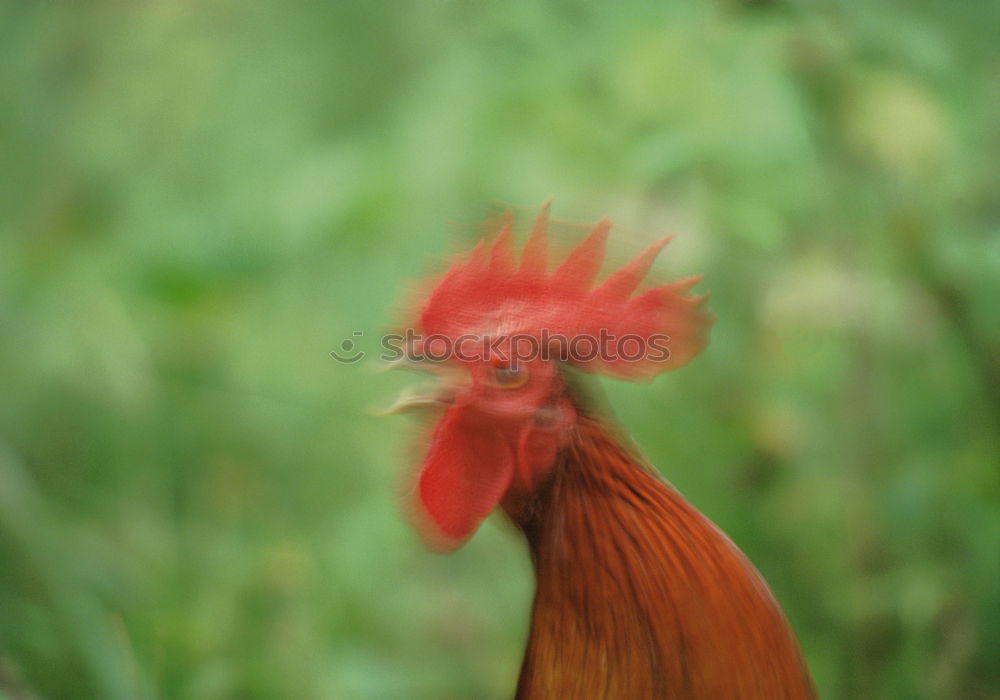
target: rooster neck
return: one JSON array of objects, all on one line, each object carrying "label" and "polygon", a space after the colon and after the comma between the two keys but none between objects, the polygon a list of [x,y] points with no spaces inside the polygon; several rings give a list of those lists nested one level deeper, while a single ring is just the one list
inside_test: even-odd
[{"label": "rooster neck", "polygon": [[738,549],[718,529],[630,453],[598,420],[582,416],[573,438],[546,483],[530,496],[510,496],[502,506],[528,539],[537,580],[530,634],[516,696],[522,700],[558,697],[657,698],[811,698],[814,693],[791,630],[763,580]]}]

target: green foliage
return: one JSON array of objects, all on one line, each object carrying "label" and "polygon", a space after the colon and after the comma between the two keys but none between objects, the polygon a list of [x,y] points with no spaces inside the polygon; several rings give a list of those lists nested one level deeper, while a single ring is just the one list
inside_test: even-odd
[{"label": "green foliage", "polygon": [[532,575],[522,545],[496,517],[463,549],[446,559],[424,551],[399,513],[400,475],[413,460],[411,425],[370,414],[410,381],[327,355],[356,329],[371,356],[410,280],[458,245],[446,222],[477,220],[495,199],[528,208],[554,195],[556,216],[593,220],[609,214],[640,244],[671,229],[680,235],[665,256],[662,274],[704,273],[718,320],[708,352],[684,370],[645,387],[602,382],[619,417],[655,465],[751,555],[788,609],[824,698],[1000,698],[1000,324],[1000,157],[997,4],[988,2],[496,2],[444,0],[419,3],[6,3],[0,7],[0,692],[8,698],[499,698],[511,696],[527,624]]}]

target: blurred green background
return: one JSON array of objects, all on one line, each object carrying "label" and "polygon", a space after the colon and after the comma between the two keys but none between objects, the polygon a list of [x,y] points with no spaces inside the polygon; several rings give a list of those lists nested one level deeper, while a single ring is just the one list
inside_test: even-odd
[{"label": "blurred green background", "polygon": [[512,695],[527,626],[533,579],[524,546],[495,515],[464,548],[449,558],[427,553],[398,512],[398,480],[411,463],[412,423],[371,415],[413,379],[335,363],[328,354],[355,331],[370,354],[413,279],[423,277],[438,256],[468,243],[449,223],[480,220],[495,200],[530,209],[553,195],[555,215],[576,220],[616,219],[628,250],[670,231],[680,234],[660,265],[664,276],[704,272],[718,319],[709,351],[685,369],[644,386],[601,381],[619,418],[656,466],[749,553],[786,607],[825,698],[1000,698],[1000,64],[998,3],[936,1],[539,3],[438,0],[406,3],[3,2],[0,15],[0,698],[504,698]]}]

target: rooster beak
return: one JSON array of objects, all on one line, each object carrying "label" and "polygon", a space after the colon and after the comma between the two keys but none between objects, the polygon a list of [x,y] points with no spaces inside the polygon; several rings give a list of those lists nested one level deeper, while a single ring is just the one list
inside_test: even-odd
[{"label": "rooster beak", "polygon": [[434,371],[434,367],[430,363],[413,358],[407,355],[403,355],[398,358],[386,361],[378,365],[378,371],[385,372],[392,370],[409,370],[426,372],[431,373]]},{"label": "rooster beak", "polygon": [[417,360],[405,356],[388,362],[380,368],[386,371],[396,369],[403,369],[423,372],[434,376],[436,380],[405,389],[391,405],[379,411],[379,414],[384,416],[408,413],[430,408],[443,408],[452,403],[460,383],[460,378],[455,369],[443,364]]},{"label": "rooster beak", "polygon": [[452,399],[448,392],[441,392],[441,385],[435,384],[430,387],[423,385],[419,387],[412,387],[404,390],[391,405],[380,411],[381,415],[385,416],[409,413],[428,408],[442,408],[450,404]]}]

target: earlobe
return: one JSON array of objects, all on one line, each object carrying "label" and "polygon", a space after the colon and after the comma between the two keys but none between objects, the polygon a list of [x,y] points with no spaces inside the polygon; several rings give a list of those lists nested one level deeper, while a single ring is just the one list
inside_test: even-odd
[{"label": "earlobe", "polygon": [[526,424],[519,432],[516,449],[516,464],[513,482],[524,491],[533,489],[554,464],[560,450],[568,443],[572,429],[576,419],[576,413],[569,401],[561,398],[554,406],[543,408],[537,412],[534,420]]}]

